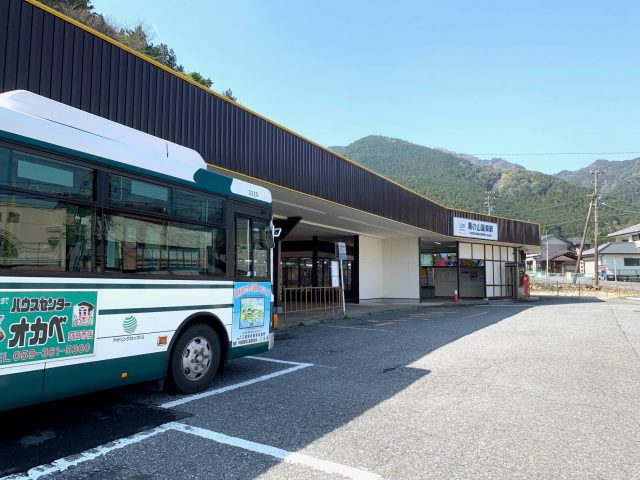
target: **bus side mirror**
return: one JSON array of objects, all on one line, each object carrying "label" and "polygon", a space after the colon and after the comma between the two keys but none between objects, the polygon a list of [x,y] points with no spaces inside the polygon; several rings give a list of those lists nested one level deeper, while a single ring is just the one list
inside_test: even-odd
[{"label": "bus side mirror", "polygon": [[271,226],[267,226],[262,229],[261,230],[262,243],[269,249],[270,249],[274,248],[275,244],[273,227]]}]

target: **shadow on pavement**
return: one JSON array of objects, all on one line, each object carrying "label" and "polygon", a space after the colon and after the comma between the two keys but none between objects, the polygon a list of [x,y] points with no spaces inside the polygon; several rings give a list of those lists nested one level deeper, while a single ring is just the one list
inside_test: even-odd
[{"label": "shadow on pavement", "polygon": [[594,296],[558,296],[552,295],[544,296],[540,295],[540,305],[550,304],[559,305],[573,304],[596,303],[603,303],[606,301],[604,299]]},{"label": "shadow on pavement", "polygon": [[[339,320],[311,326],[291,328],[277,334],[276,347],[265,356],[284,360],[313,363],[313,367],[226,393],[183,405],[176,409],[166,410],[151,406],[155,396],[163,395],[149,391],[150,401],[139,401],[139,391],[129,397],[126,390],[108,391],[2,413],[0,419],[3,434],[0,443],[0,475],[23,472],[32,467],[53,461],[168,422],[177,420],[233,436],[291,451],[298,451],[319,439],[348,425],[363,414],[390,399],[430,373],[428,369],[407,366],[431,352],[532,307],[537,304],[512,304],[499,307],[480,305],[464,308],[435,307],[398,313],[383,313],[351,320]],[[205,466],[191,465],[188,458],[164,458],[163,465],[141,466],[138,473],[166,478],[180,473],[180,468],[203,468],[202,472],[189,469],[196,477],[207,472]],[[274,458],[261,456],[258,462],[239,461],[225,478],[255,478],[280,462]],[[563,297],[545,301],[541,304],[575,301]],[[110,457],[110,462],[126,462],[119,456]],[[580,304],[595,300],[581,298]],[[206,448],[215,449],[217,444],[211,443]]]}]

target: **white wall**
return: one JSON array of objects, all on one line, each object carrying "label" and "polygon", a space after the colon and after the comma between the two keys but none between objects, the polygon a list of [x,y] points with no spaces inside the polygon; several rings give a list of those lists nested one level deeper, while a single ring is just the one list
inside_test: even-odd
[{"label": "white wall", "polygon": [[383,298],[383,240],[360,235],[359,238],[359,257],[358,261],[359,275],[359,294],[360,300]]},{"label": "white wall", "polygon": [[365,236],[359,236],[359,291],[360,300],[378,299],[387,298],[419,300],[419,238],[395,238],[383,240]]},{"label": "white wall", "polygon": [[398,238],[387,239],[382,242],[383,246],[383,298],[412,299],[419,300],[419,240],[417,237],[411,238],[402,237]]}]

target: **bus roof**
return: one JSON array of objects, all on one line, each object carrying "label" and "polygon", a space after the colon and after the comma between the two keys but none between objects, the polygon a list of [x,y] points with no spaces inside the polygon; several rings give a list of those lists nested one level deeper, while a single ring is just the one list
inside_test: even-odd
[{"label": "bus roof", "polygon": [[[26,139],[30,139],[89,155],[99,161],[105,159],[147,171],[151,174],[158,174],[194,183],[204,189],[264,202],[271,203],[271,195],[268,189],[209,171],[205,162],[196,151],[151,135],[24,90],[17,90],[0,94],[0,130]],[[226,185],[225,191],[220,191],[222,185]]]}]

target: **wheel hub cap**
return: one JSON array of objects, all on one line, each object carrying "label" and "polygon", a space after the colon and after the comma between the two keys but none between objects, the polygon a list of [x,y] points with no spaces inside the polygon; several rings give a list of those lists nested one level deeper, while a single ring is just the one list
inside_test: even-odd
[{"label": "wheel hub cap", "polygon": [[207,373],[211,365],[211,347],[208,341],[203,337],[196,337],[189,342],[183,351],[182,360],[183,373],[188,380],[197,380]]}]

